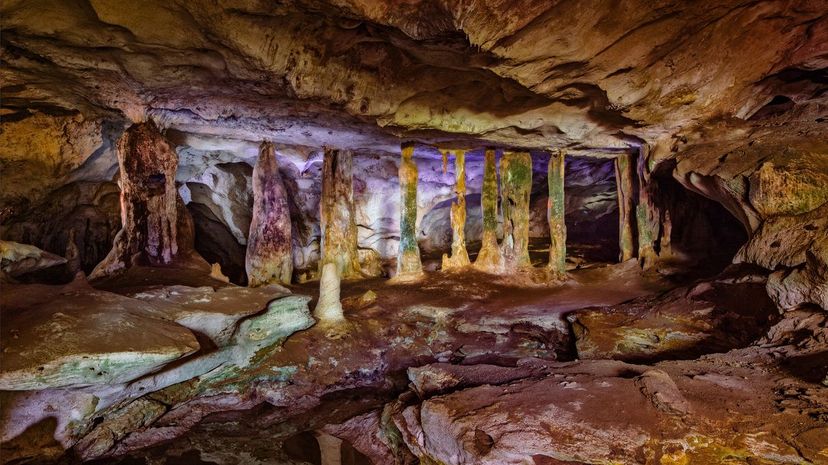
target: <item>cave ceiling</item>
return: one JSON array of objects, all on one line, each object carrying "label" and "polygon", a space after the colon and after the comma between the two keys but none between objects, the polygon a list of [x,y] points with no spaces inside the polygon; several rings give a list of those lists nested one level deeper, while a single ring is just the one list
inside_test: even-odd
[{"label": "cave ceiling", "polygon": [[471,148],[483,145],[530,148],[568,147],[571,151],[598,154],[624,150],[640,141],[670,140],[715,120],[747,121],[777,104],[791,102],[805,119],[826,109],[825,81],[828,64],[828,25],[826,1],[617,1],[331,0],[327,1],[155,0],[5,0],[2,7],[2,117],[19,118],[31,112],[73,112],[138,122],[152,117],[165,127],[189,133],[255,141],[265,139],[287,144],[396,151],[402,138],[449,148]]}]

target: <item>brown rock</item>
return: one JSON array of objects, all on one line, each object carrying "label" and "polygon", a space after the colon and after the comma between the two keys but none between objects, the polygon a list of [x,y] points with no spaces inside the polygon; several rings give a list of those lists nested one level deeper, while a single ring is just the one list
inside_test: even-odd
[{"label": "brown rock", "polygon": [[274,146],[269,142],[263,142],[260,147],[259,158],[254,169],[253,180],[254,203],[246,256],[246,268],[248,276],[248,284],[253,287],[273,283],[289,284],[292,279],[293,266],[291,236],[291,222],[286,191],[279,173]]}]

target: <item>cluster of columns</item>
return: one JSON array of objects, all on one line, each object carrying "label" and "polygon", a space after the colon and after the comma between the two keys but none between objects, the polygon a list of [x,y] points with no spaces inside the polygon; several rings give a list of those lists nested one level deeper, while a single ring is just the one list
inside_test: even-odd
[{"label": "cluster of columns", "polygon": [[[116,238],[112,253],[93,271],[93,277],[111,274],[130,265],[139,253],[150,264],[170,264],[178,256],[192,250],[192,229],[175,186],[177,159],[174,149],[152,122],[134,124],[125,133],[118,145],[123,228]],[[465,151],[453,150],[456,198],[451,207],[452,242],[451,253],[443,256],[443,269],[449,271],[472,266],[479,270],[492,273],[509,273],[531,267],[528,250],[529,232],[529,209],[533,168],[529,152],[505,152],[500,159],[499,184],[495,150],[486,149],[481,198],[483,228],[481,249],[475,262],[470,261],[465,242],[466,204],[466,176]],[[325,149],[323,161],[321,201],[320,297],[316,312],[319,317],[328,320],[343,320],[339,298],[340,280],[361,276],[353,194],[353,154],[346,150]],[[254,204],[246,257],[246,268],[251,286],[291,282],[293,267],[290,207],[272,143],[263,141],[253,175]],[[656,204],[657,187],[650,179],[646,148],[637,154],[620,154],[615,161],[619,209],[619,231],[620,259],[624,261],[637,257],[646,269],[669,247],[670,223],[667,213]],[[418,171],[414,158],[414,144],[402,145],[399,172],[400,198],[400,240],[396,279],[418,278],[423,270],[416,236]],[[558,276],[565,274],[566,253],[565,199],[564,186],[565,152],[554,149],[549,157],[547,218],[550,232],[549,271]],[[503,219],[503,241],[497,244],[498,199]],[[444,151],[444,164],[450,153]]]},{"label": "cluster of columns", "polygon": [[[471,266],[485,272],[499,274],[528,269],[532,267],[529,255],[529,213],[533,168],[531,155],[527,152],[505,152],[500,160],[500,184],[496,162],[496,152],[492,149],[486,149],[484,157],[484,173],[481,200],[483,227],[481,249],[474,264],[470,261],[466,247],[464,230],[466,217],[465,202],[466,184],[465,151],[454,151],[455,163],[455,191],[456,199],[451,206],[452,248],[451,255],[444,255],[442,262],[445,272]],[[423,271],[416,239],[417,169],[413,159],[413,145],[407,144],[402,146],[400,172],[401,210],[400,249],[398,260],[398,276],[403,279],[417,276]],[[551,237],[548,271],[555,276],[565,275],[566,239],[564,189],[564,179],[565,155],[561,150],[551,154],[548,173],[549,201],[547,213]],[[497,241],[498,211],[498,198],[503,218],[503,239],[499,246]],[[444,152],[444,169],[449,152]]]}]

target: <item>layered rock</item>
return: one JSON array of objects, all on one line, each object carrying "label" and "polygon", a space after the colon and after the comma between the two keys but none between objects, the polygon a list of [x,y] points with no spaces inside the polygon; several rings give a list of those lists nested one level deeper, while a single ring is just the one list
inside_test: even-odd
[{"label": "layered rock", "polygon": [[[824,461],[824,441],[812,439],[826,430],[818,421],[806,416],[817,411],[826,399],[808,384],[785,376],[784,369],[765,358],[767,351],[753,349],[687,362],[667,362],[652,366],[600,360],[558,364],[529,359],[520,362],[538,367],[456,367],[456,373],[484,371],[480,385],[441,395],[427,395],[394,413],[393,420],[406,444],[421,462],[501,464],[545,463],[683,463],[718,464],[737,458],[775,464]],[[780,424],[767,419],[777,415],[780,405],[802,405],[804,410],[786,409]],[[785,422],[795,417],[804,423],[795,429]],[[764,368],[759,370],[741,366],[745,359]],[[422,369],[438,375],[443,368],[427,366]],[[781,389],[787,394],[774,395],[774,389]],[[804,407],[810,401],[814,407]]]},{"label": "layered rock", "polygon": [[0,241],[0,278],[5,281],[17,276],[63,264],[67,262],[66,258],[49,253],[31,245],[8,241]]},{"label": "layered rock", "polygon": [[759,269],[746,270],[734,269],[712,280],[700,282],[692,286],[678,288],[659,296],[636,299],[622,305],[605,308],[589,308],[576,311],[566,317],[572,325],[578,359],[614,359],[630,361],[646,361],[695,357],[701,354],[725,351],[746,346],[761,337],[775,319],[777,310],[765,292],[765,277]]},{"label": "layered rock", "polygon": [[165,320],[146,310],[147,304],[131,299],[104,292],[88,291],[62,294],[57,302],[44,303],[10,315],[4,314],[3,339],[16,343],[6,348],[0,382],[0,389],[16,391],[117,384],[129,381],[152,372],[164,365],[196,351],[200,347],[195,337],[188,329]]},{"label": "layered rock", "polygon": [[279,172],[273,144],[269,142],[263,142],[260,147],[260,154],[253,173],[253,211],[248,240],[245,262],[249,285],[254,287],[271,283],[280,283],[289,284],[292,279],[293,266],[291,234],[291,221],[286,191]]}]

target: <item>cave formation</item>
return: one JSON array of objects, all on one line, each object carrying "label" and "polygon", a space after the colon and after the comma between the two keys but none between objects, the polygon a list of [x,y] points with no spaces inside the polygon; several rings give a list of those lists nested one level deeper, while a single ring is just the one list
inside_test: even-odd
[{"label": "cave formation", "polygon": [[219,1],[9,0],[0,5],[0,107],[0,464],[242,465],[587,464],[828,464],[828,16],[825,1],[621,2],[476,1]]}]

